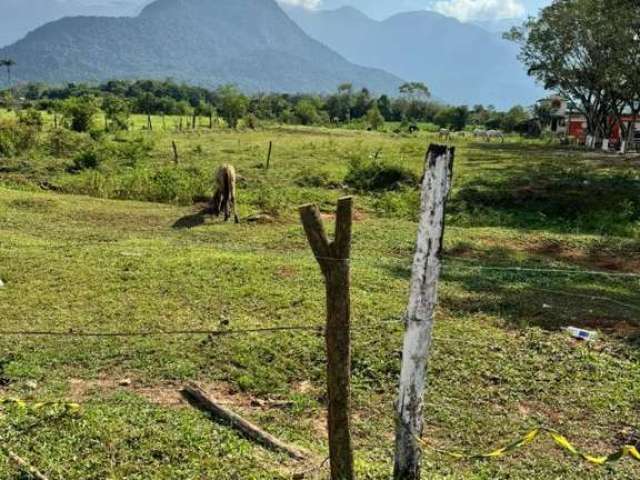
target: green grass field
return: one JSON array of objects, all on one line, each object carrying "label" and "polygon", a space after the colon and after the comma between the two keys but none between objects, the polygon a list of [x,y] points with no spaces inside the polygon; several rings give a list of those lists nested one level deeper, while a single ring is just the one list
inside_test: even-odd
[{"label": "green grass field", "polygon": [[[318,202],[330,225],[336,199],[348,193],[355,195],[356,215],[352,269],[354,333],[353,344],[354,431],[358,476],[362,479],[390,478],[393,450],[393,410],[403,329],[400,322],[408,297],[408,283],[416,233],[418,193],[413,187],[384,192],[353,192],[343,184],[351,164],[380,152],[381,161],[421,174],[426,146],[437,137],[266,125],[254,131],[208,130],[175,132],[172,119],[154,119],[155,129],[104,136],[94,146],[87,136],[75,136],[66,153],[54,154],[48,128],[33,151],[0,161],[0,279],[0,331],[112,332],[243,329],[324,324],[324,285],[297,218],[297,205]],[[509,138],[503,146],[457,139],[454,188],[450,202],[444,268],[425,412],[425,459],[425,479],[638,479],[640,467],[630,459],[609,467],[593,467],[558,450],[549,440],[541,440],[509,457],[490,461],[457,462],[435,450],[484,451],[508,443],[539,424],[558,429],[585,451],[602,454],[640,440],[640,278],[621,274],[640,274],[640,161],[583,153],[540,142]],[[176,392],[184,381],[197,380],[218,399],[281,438],[315,452],[318,465],[326,457],[324,343],[318,333],[297,331],[208,337],[204,335],[109,338],[0,335],[0,398],[80,402],[80,413],[67,416],[50,407],[36,413],[5,405],[0,418],[2,443],[54,479],[286,479],[314,465],[296,463],[258,447],[185,405]],[[226,161],[236,166],[239,174],[239,212],[243,220],[238,226],[199,214],[200,202],[211,194],[214,167]],[[73,172],[68,168],[86,143],[101,156],[99,168]],[[565,325],[597,329],[601,337],[592,345],[577,343],[561,330]],[[30,478],[4,456],[0,456],[0,478]],[[246,218],[263,212],[273,219],[267,223],[249,223]],[[264,169],[268,141],[274,142],[271,170]],[[171,140],[179,145],[180,165],[172,163]],[[326,478],[326,471],[317,470],[309,478]],[[574,269],[574,273],[534,271]]]}]

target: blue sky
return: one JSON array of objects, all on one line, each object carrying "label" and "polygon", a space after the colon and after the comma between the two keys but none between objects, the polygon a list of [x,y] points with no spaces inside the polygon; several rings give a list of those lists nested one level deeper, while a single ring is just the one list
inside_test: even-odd
[{"label": "blue sky", "polygon": [[373,17],[381,19],[402,11],[425,9],[434,10],[447,15],[455,17],[463,21],[492,21],[517,18],[535,14],[542,7],[549,4],[552,0],[280,0],[284,3],[303,5],[312,8],[335,8],[340,6],[349,5],[356,7]]}]

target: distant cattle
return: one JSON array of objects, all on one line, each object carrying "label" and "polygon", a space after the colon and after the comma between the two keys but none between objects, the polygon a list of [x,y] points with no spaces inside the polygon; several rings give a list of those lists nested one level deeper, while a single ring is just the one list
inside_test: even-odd
[{"label": "distant cattle", "polygon": [[449,140],[451,136],[451,131],[448,129],[444,129],[444,128],[439,130],[439,139],[444,140]]},{"label": "distant cattle", "polygon": [[486,135],[487,131],[482,129],[475,129],[473,133],[474,137],[477,138],[484,138]]},{"label": "distant cattle", "polygon": [[232,213],[236,224],[240,222],[236,210],[236,183],[237,177],[235,169],[232,165],[225,164],[218,168],[215,178],[215,192],[211,202],[211,209],[213,214],[218,216],[224,211],[225,221],[228,221]]},{"label": "distant cattle", "polygon": [[499,139],[503,144],[504,142],[504,135],[502,131],[498,130],[488,130],[485,135],[485,138],[487,142],[491,142],[492,139]]},{"label": "distant cattle", "polygon": [[499,139],[504,144],[504,135],[502,131],[498,130],[490,130],[476,129],[473,133],[475,138],[481,138],[490,143],[492,139]]}]

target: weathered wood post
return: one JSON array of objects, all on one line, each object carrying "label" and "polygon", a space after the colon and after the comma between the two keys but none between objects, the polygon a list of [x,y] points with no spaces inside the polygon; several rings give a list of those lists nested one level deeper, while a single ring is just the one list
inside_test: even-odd
[{"label": "weathered wood post", "polygon": [[172,147],[174,158],[174,162],[176,165],[179,164],[179,155],[177,145],[175,141],[172,141]]},{"label": "weathered wood post", "polygon": [[441,266],[440,257],[443,243],[446,201],[450,189],[455,149],[444,146],[431,144],[427,153],[421,199],[421,210],[416,249],[412,270],[409,301],[405,319],[406,328],[403,349],[399,393],[397,405],[394,480],[420,480],[421,451],[418,441],[422,434],[423,424],[423,395],[426,383],[426,373],[431,344],[435,310],[437,302],[437,289]]},{"label": "weathered wood post", "polygon": [[272,151],[272,141],[269,142],[269,143],[267,159],[266,164],[266,169],[267,171],[270,167],[270,163]]},{"label": "weathered wood post", "polygon": [[316,205],[307,205],[300,208],[300,216],[310,245],[325,278],[327,319],[325,337],[327,354],[328,410],[328,423],[331,475],[332,480],[354,480],[352,443],[350,429],[350,387],[351,377],[350,316],[350,262],[352,219],[352,197],[346,197],[338,201],[334,242],[329,241],[319,210]]}]

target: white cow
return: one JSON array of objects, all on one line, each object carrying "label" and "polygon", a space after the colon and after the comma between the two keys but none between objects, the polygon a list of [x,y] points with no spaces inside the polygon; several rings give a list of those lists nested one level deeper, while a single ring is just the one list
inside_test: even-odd
[{"label": "white cow", "polygon": [[505,140],[503,132],[499,130],[489,130],[485,132],[485,138],[487,142],[491,142],[492,139],[499,139],[503,144]]},{"label": "white cow", "polygon": [[485,138],[487,133],[487,131],[482,129],[475,129],[473,133],[474,137],[477,138]]},{"label": "white cow", "polygon": [[441,139],[449,140],[451,136],[451,131],[448,129],[443,129],[445,128],[439,130],[439,139],[443,140]]}]

